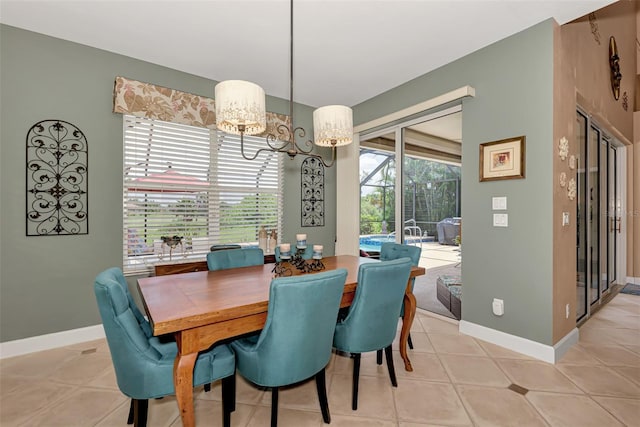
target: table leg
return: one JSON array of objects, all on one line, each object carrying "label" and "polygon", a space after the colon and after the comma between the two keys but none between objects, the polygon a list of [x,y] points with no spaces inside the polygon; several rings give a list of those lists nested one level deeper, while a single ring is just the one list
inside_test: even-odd
[{"label": "table leg", "polygon": [[404,297],[404,310],[403,321],[400,338],[400,353],[405,365],[405,371],[413,371],[413,369],[407,353],[408,336],[414,319],[416,308],[416,300],[410,288],[411,283],[410,282]]},{"label": "table leg", "polygon": [[179,353],[174,362],[174,378],[175,390],[183,427],[195,427],[195,421],[193,391],[193,372],[198,353],[181,354]]}]

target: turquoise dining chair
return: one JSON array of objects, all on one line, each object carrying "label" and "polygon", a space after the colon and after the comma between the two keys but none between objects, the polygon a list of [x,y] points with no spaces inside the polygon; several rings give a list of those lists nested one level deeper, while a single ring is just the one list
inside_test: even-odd
[{"label": "turquoise dining chair", "polygon": [[407,283],[410,273],[412,261],[408,258],[401,258],[396,260],[362,264],[359,268],[357,285],[355,295],[346,317],[337,323],[335,330],[333,345],[337,350],[350,353],[354,361],[353,370],[352,403],[352,409],[357,411],[359,376],[361,353],[385,349],[388,370],[392,386],[397,387],[392,351],[392,343],[396,335],[398,320]]},{"label": "turquoise dining chair", "polygon": [[[406,257],[411,258],[413,266],[418,266],[421,255],[421,248],[416,246],[401,244],[390,242],[386,242],[382,244],[380,254],[380,260],[385,261]],[[382,353],[381,351],[377,353],[377,360],[378,364],[382,364]],[[408,344],[410,349],[413,349],[413,343],[409,332],[408,339]],[[415,278],[411,278],[411,290],[413,291],[415,284]],[[404,316],[404,303],[403,301],[400,317]]]},{"label": "turquoise dining chair", "polygon": [[220,250],[207,253],[207,261],[208,269],[212,271],[233,268],[260,265],[264,265],[264,254],[262,249],[258,248],[243,248],[237,249]]},{"label": "turquoise dining chair", "polygon": [[224,250],[235,249],[241,249],[241,246],[238,244],[215,244],[210,247],[211,252]]},{"label": "turquoise dining chair", "polygon": [[[302,253],[302,258],[306,260],[311,259],[313,255],[313,246],[314,245],[308,244]],[[281,261],[280,252],[280,247],[276,246],[274,250],[274,254],[276,262],[280,262]],[[297,248],[293,247],[291,248],[292,256],[295,252]]]},{"label": "turquoise dining chair", "polygon": [[[142,427],[147,425],[148,399],[158,398],[174,394],[173,370],[174,362],[178,350],[175,341],[163,342],[151,335],[151,327],[135,304],[128,290],[127,282],[120,268],[110,268],[100,273],[95,279],[94,290],[105,333],[116,375],[118,386],[122,393],[131,398],[130,412],[127,423]],[[225,345],[218,345],[204,352],[199,353],[194,368],[193,385],[207,384],[222,379],[223,426],[230,426],[230,415],[235,409],[235,360],[233,352]]]},{"label": "turquoise dining chair", "polygon": [[320,273],[273,279],[270,286],[267,318],[263,329],[259,335],[234,340],[230,344],[236,355],[237,371],[244,377],[255,384],[272,388],[271,427],[277,426],[278,403],[278,387],[293,384],[315,376],[316,386],[324,423],[331,423],[326,391],[325,368],[331,357],[333,336],[338,311],[344,289],[347,273],[347,269],[337,269]]}]

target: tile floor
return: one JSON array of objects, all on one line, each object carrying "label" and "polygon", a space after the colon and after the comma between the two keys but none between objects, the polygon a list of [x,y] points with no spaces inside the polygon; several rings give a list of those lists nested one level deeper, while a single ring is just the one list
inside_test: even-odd
[{"label": "tile floor", "polygon": [[[580,329],[580,340],[557,365],[544,363],[458,333],[457,324],[421,313],[416,318],[411,332],[416,349],[410,351],[414,372],[405,372],[398,352],[395,357],[399,386],[391,387],[385,366],[376,366],[374,353],[363,355],[360,382],[359,409],[353,412],[350,407],[352,361],[345,357],[333,355],[327,377],[332,426],[416,427],[421,426],[555,426],[579,427],[638,426],[640,417],[640,296],[619,294]],[[130,401],[117,388],[106,341],[101,340],[8,359],[0,360],[0,426],[125,426]],[[323,426],[313,381],[282,390],[280,397],[279,426]],[[237,409],[232,415],[232,426],[268,426],[270,412],[270,393],[259,390],[238,377]],[[220,388],[218,383],[210,394],[197,389],[195,405],[197,426],[219,426],[221,422]],[[175,398],[150,401],[149,426],[181,426]],[[513,383],[528,390],[524,395],[510,389]]]}]

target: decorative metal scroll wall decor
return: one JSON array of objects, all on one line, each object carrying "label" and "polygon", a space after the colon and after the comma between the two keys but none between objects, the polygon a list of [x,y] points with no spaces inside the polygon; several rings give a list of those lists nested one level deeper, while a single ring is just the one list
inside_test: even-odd
[{"label": "decorative metal scroll wall decor", "polygon": [[87,198],[88,180],[87,170],[88,166],[88,146],[86,138],[82,131],[72,124],[61,120],[44,120],[35,124],[29,129],[26,140],[26,191],[26,236],[59,235],[73,235],[88,234],[88,202]]},{"label": "decorative metal scroll wall decor", "polygon": [[609,43],[609,61],[611,77],[611,85],[614,98],[618,100],[620,96],[620,85],[622,77],[620,70],[620,66],[619,62],[620,58],[618,52],[617,45],[614,37],[612,36]]},{"label": "decorative metal scroll wall decor", "polygon": [[302,207],[301,216],[301,225],[304,227],[309,227],[324,226],[324,166],[321,161],[315,158],[307,158],[302,162],[301,171]]}]

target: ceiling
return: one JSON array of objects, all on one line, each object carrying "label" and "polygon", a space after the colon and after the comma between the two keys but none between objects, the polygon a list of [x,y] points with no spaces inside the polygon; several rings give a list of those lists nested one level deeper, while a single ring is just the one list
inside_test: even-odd
[{"label": "ceiling", "polygon": [[[294,101],[313,106],[332,104],[355,105],[476,50],[551,17],[563,24],[614,2],[610,0],[377,0],[295,0],[294,5]],[[284,0],[172,0],[141,1],[103,0],[66,1],[62,0],[1,0],[0,5],[0,22],[143,60],[218,81],[229,79],[250,80],[262,86],[268,94],[289,99],[289,2]]]}]

